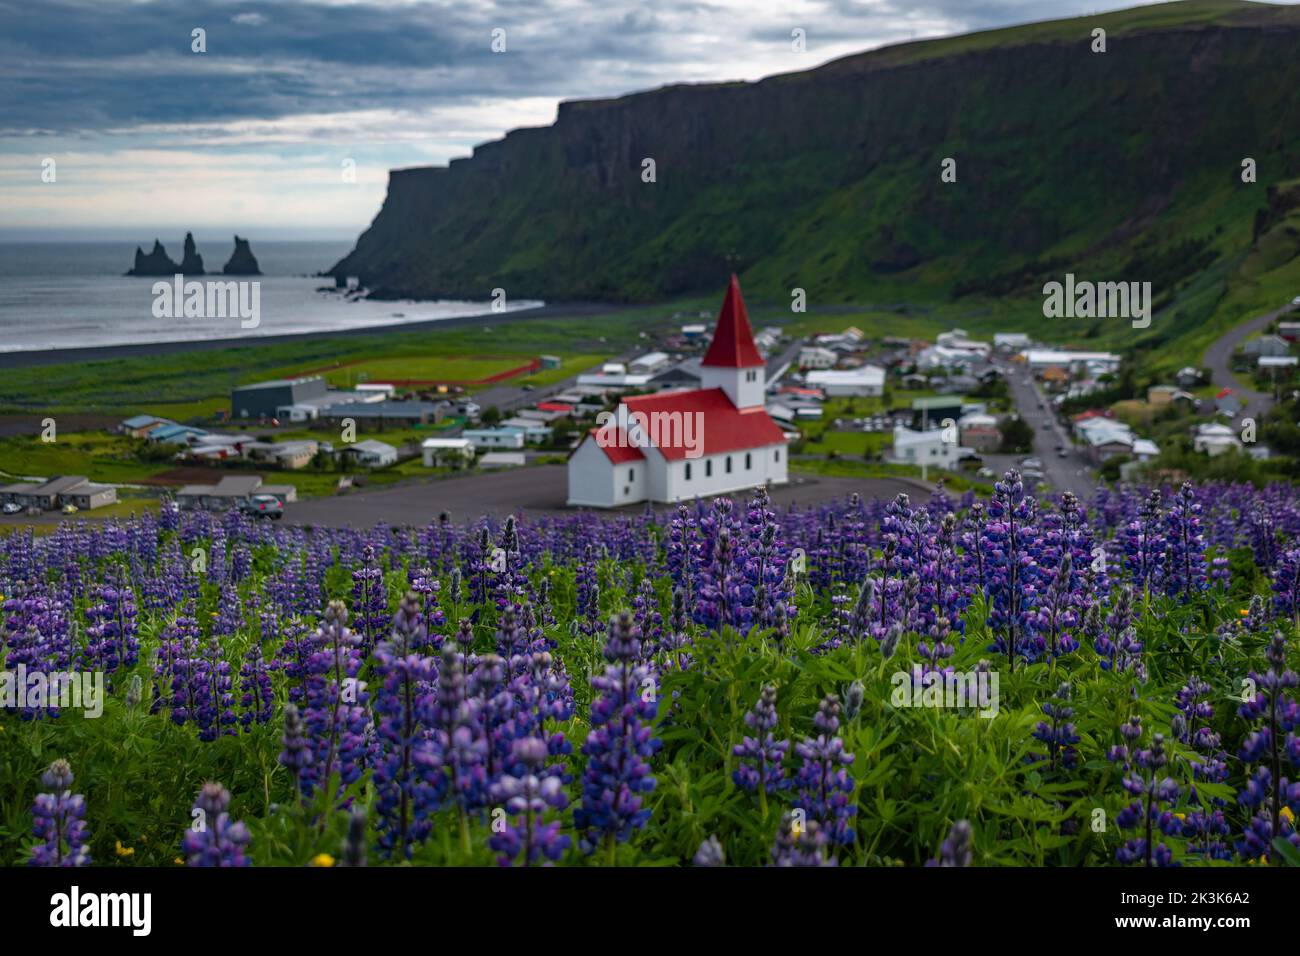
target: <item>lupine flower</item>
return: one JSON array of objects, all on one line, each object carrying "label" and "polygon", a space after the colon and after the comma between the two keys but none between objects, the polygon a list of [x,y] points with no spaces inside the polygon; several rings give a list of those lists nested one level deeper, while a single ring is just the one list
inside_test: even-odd
[{"label": "lupine flower", "polygon": [[725,866],[725,851],[715,835],[710,835],[699,847],[693,857],[693,865],[701,867],[720,867]]},{"label": "lupine flower", "polygon": [[755,736],[745,736],[740,744],[733,746],[733,755],[740,758],[737,767],[733,772],[733,778],[737,786],[746,790],[758,790],[761,796],[784,789],[789,786],[783,764],[789,745],[789,740],[777,740],[772,732],[779,723],[776,707],[777,690],[773,684],[763,686],[759,699],[752,710],[745,715],[744,720]]},{"label": "lupine flower", "polygon": [[858,809],[852,798],[855,783],[846,768],[854,762],[854,755],[844,751],[843,741],[837,734],[841,706],[837,695],[831,694],[823,699],[814,718],[816,737],[805,737],[794,749],[802,761],[793,781],[797,788],[796,805],[806,810],[810,819],[820,821],[828,840],[850,846],[855,840],[852,821]]},{"label": "lupine flower", "polygon": [[780,868],[791,867],[835,867],[839,862],[827,853],[828,840],[825,830],[817,820],[801,821],[791,813],[786,813],[782,818],[771,853],[771,866]]},{"label": "lupine flower", "polygon": [[33,833],[41,842],[31,852],[30,865],[43,867],[78,867],[90,865],[91,859],[87,846],[89,835],[84,821],[85,801],[83,795],[71,793],[73,775],[67,760],[60,759],[54,761],[42,775],[42,783],[50,791],[37,795],[32,811],[34,819]]},{"label": "lupine flower", "polygon": [[1107,757],[1124,769],[1123,787],[1135,799],[1117,815],[1116,822],[1121,829],[1135,831],[1136,835],[1117,850],[1116,859],[1122,864],[1166,867],[1175,865],[1172,852],[1165,843],[1156,841],[1156,831],[1174,835],[1180,828],[1179,822],[1171,811],[1161,806],[1176,801],[1180,789],[1170,777],[1161,775],[1168,762],[1162,733],[1153,734],[1150,748],[1141,749],[1136,746],[1142,734],[1141,719],[1135,716],[1120,729],[1126,743],[1114,746]]},{"label": "lupine flower", "polygon": [[559,813],[567,806],[568,800],[559,778],[554,776],[539,776],[548,754],[546,743],[535,736],[514,740],[512,746],[513,763],[524,768],[520,775],[504,774],[492,787],[492,797],[512,818],[511,822],[489,839],[489,846],[498,853],[498,864],[507,866],[518,860],[526,867],[543,861],[558,862],[570,845],[569,837],[562,834],[560,821],[544,822],[543,814],[549,808]]},{"label": "lupine flower", "polygon": [[1272,839],[1278,835],[1300,848],[1300,836],[1294,826],[1295,815],[1300,812],[1300,785],[1281,775],[1288,761],[1292,767],[1300,767],[1300,707],[1288,691],[1300,685],[1300,677],[1286,667],[1286,643],[1281,633],[1275,633],[1267,650],[1268,670],[1263,674],[1250,672],[1255,694],[1239,707],[1239,715],[1254,727],[1242,743],[1238,756],[1243,763],[1256,768],[1238,797],[1240,803],[1256,812],[1238,844],[1238,852],[1247,859],[1273,858]]},{"label": "lupine flower", "polygon": [[939,856],[926,862],[926,867],[971,867],[973,856],[972,848],[973,832],[970,823],[964,819],[954,823],[947,837],[941,845]]},{"label": "lupine flower", "polygon": [[230,803],[230,794],[220,783],[210,782],[204,784],[195,800],[191,824],[182,841],[182,850],[186,857],[186,865],[192,867],[244,867],[249,865],[244,850],[250,840],[250,834],[242,821],[231,821],[227,811]]},{"label": "lupine flower", "polygon": [[657,711],[657,697],[643,692],[653,673],[648,666],[636,663],[641,658],[640,637],[629,614],[624,613],[611,620],[604,655],[609,664],[604,673],[590,679],[597,696],[591,707],[591,729],[581,751],[588,757],[581,806],[575,810],[574,824],[583,834],[583,846],[589,851],[604,841],[612,855],[614,842],[624,842],[648,821],[651,812],[642,806],[642,795],[655,789],[655,780],[646,761],[662,746],[652,727]]},{"label": "lupine flower", "polygon": [[[1034,738],[1046,744],[1049,749],[1045,756],[1049,770],[1054,772],[1058,768],[1069,770],[1077,766],[1078,754],[1075,745],[1081,741],[1071,720],[1075,711],[1070,707],[1071,689],[1069,683],[1061,683],[1052,699],[1042,704],[1042,711],[1049,719],[1038,723],[1033,734]],[[1034,755],[1042,759],[1044,755]]]}]

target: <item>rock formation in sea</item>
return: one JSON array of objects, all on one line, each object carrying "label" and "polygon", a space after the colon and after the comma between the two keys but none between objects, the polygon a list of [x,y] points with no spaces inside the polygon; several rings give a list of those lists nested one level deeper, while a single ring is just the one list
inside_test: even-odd
[{"label": "rock formation in sea", "polygon": [[231,256],[223,268],[223,274],[230,275],[261,275],[258,263],[253,254],[248,239],[242,239],[236,235],[234,239],[235,247]]},{"label": "rock formation in sea", "polygon": [[180,266],[170,259],[160,241],[156,239],[152,251],[146,255],[139,246],[135,252],[135,265],[125,274],[129,276],[171,276],[182,271]]},{"label": "rock formation in sea", "polygon": [[197,252],[196,245],[191,232],[187,232],[184,242],[184,253],[180,271],[186,275],[204,275],[203,258]]}]

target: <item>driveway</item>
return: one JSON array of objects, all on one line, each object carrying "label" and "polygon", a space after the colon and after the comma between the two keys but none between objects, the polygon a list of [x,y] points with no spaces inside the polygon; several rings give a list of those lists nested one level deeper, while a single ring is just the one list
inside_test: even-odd
[{"label": "driveway", "polygon": [[[327,498],[309,499],[286,505],[284,521],[289,524],[366,527],[382,521],[392,525],[423,525],[436,520],[444,510],[456,522],[471,520],[485,514],[500,516],[523,513],[557,515],[578,513],[580,509],[566,507],[567,469],[559,464],[469,474],[424,482],[415,482]],[[845,498],[856,492],[865,498],[891,499],[901,492],[909,494],[915,505],[924,502],[931,488],[919,481],[902,478],[861,479],[796,474],[790,484],[772,489],[771,497],[776,507],[807,506]],[[642,512],[644,504],[616,509],[613,513],[634,514]],[[662,512],[677,507],[671,504],[658,504],[655,509]]]},{"label": "driveway", "polygon": [[1294,310],[1295,306],[1288,305],[1236,326],[1209,346],[1204,355],[1204,365],[1210,369],[1214,383],[1232,389],[1242,404],[1240,418],[1252,418],[1259,422],[1272,403],[1272,396],[1252,389],[1235,376],[1230,367],[1232,354],[1249,338],[1265,328],[1277,318]]}]

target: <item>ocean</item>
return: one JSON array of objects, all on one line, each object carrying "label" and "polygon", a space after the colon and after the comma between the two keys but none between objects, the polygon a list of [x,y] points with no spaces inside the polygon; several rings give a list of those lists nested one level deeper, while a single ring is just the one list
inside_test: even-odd
[{"label": "ocean", "polygon": [[[255,328],[237,318],[157,318],[153,285],[163,279],[123,276],[133,265],[135,245],[150,252],[154,237],[138,241],[0,243],[0,352],[44,350],[251,337],[383,326],[492,313],[490,301],[383,301],[349,300],[332,290],[332,281],[313,274],[330,267],[351,250],[352,241],[249,241],[263,274],[258,278],[259,317]],[[219,271],[233,250],[233,239],[195,238],[206,269]],[[171,259],[180,261],[184,237],[160,236]],[[536,301],[506,301],[507,311],[542,305]],[[196,281],[223,281],[223,276],[192,277]]]}]

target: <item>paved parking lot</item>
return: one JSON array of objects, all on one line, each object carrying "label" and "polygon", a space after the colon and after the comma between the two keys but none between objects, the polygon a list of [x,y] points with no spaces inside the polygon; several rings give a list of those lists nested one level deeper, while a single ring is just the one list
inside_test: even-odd
[{"label": "paved parking lot", "polygon": [[[392,525],[422,525],[436,520],[441,512],[447,512],[453,521],[472,520],[484,514],[500,516],[512,513],[561,514],[576,512],[564,505],[567,487],[567,469],[560,465],[547,465],[462,476],[356,492],[342,496],[304,500],[287,506],[283,520],[290,524],[363,527],[382,521]],[[891,498],[904,491],[917,500],[929,494],[929,486],[912,479],[857,479],[841,477],[796,476],[790,484],[772,490],[773,503],[783,508],[790,504],[811,505],[848,496],[855,492],[867,498]],[[644,507],[636,504],[619,511],[637,513]],[[659,505],[658,511],[675,506]]]}]

